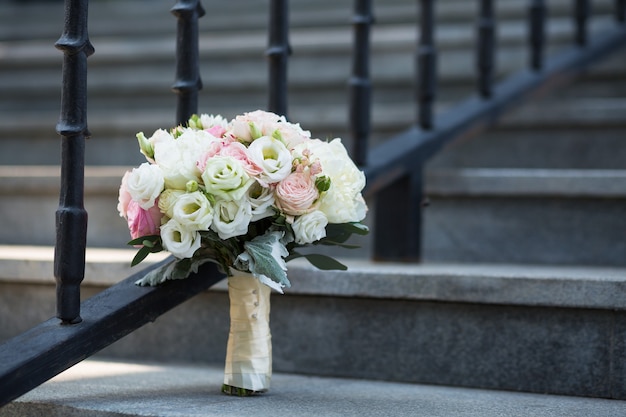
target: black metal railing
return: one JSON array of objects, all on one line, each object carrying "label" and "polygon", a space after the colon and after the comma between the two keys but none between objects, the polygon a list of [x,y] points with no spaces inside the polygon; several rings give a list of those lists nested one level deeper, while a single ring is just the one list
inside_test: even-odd
[{"label": "black metal railing", "polygon": [[198,93],[202,88],[199,64],[199,36],[198,18],[204,16],[205,12],[199,0],[178,0],[171,11],[177,19],[176,66],[176,80],[171,89],[178,95],[176,114],[176,124],[186,123],[190,116],[198,112]]},{"label": "black metal railing", "polygon": [[[94,52],[88,37],[87,28],[88,0],[65,0],[65,31],[56,45],[64,54],[61,117],[56,129],[62,136],[62,166],[60,204],[57,214],[57,243],[55,249],[55,275],[57,282],[57,316],[0,345],[0,406],[9,402],[158,317],[193,296],[213,285],[224,277],[213,264],[206,264],[188,280],[174,281],[158,287],[139,287],[134,284],[147,270],[137,273],[80,304],[80,284],[84,277],[87,221],[87,214],[83,206],[84,162],[84,140],[89,134],[87,128],[87,57]],[[172,88],[178,96],[177,119],[181,123],[197,112],[198,92],[202,86],[199,74],[198,55],[198,18],[204,14],[199,0],[179,0],[171,10],[178,19],[176,80]]]},{"label": "black metal railing", "polygon": [[57,284],[57,317],[61,319],[62,323],[69,324],[80,322],[80,285],[84,277],[87,227],[87,213],[84,207],[84,160],[85,138],[89,136],[87,125],[87,58],[95,51],[89,40],[87,28],[88,5],[86,1],[66,2],[65,11],[66,18],[64,32],[55,45],[64,55],[62,74],[62,98],[60,119],[57,125],[57,131],[62,137],[62,152],[60,204],[56,214],[56,223],[57,237],[55,249],[54,272]]},{"label": "black metal railing", "polygon": [[546,42],[547,6],[545,0],[528,0],[528,43],[529,67],[513,74],[497,84],[493,83],[495,69],[494,58],[496,50],[495,28],[496,24],[492,0],[480,0],[477,19],[478,32],[476,45],[477,65],[477,94],[447,109],[445,113],[435,115],[433,111],[437,82],[436,61],[436,47],[433,41],[435,0],[420,0],[420,36],[417,51],[416,91],[418,111],[415,125],[369,152],[370,157],[364,167],[367,177],[366,196],[377,194],[377,200],[386,202],[376,206],[375,225],[374,258],[387,261],[408,261],[419,262],[421,258],[421,210],[424,205],[423,174],[425,162],[451,141],[475,135],[496,122],[498,118],[512,107],[529,98],[537,91],[545,91],[569,82],[596,60],[626,44],[624,0],[615,0],[616,25],[591,39],[589,35],[588,23],[590,11],[590,1],[576,0],[573,4],[574,37],[572,47],[546,59]]},{"label": "black metal railing", "polygon": [[[589,1],[576,0],[573,13],[575,28],[574,47],[554,57],[545,58],[547,5],[544,0],[528,0],[529,67],[494,85],[496,39],[495,32],[496,22],[492,0],[480,0],[476,43],[477,93],[440,114],[434,112],[437,86],[437,49],[435,43],[435,0],[418,1],[420,34],[416,50],[416,119],[406,131],[368,151],[370,131],[371,83],[369,72],[370,28],[374,20],[371,0],[355,0],[353,17],[354,39],[352,72],[348,81],[350,96],[349,112],[355,159],[365,170],[368,182],[365,194],[385,203],[376,206],[374,257],[387,260],[420,261],[421,211],[424,199],[423,172],[426,161],[452,140],[475,134],[493,123],[498,116],[537,90],[562,85],[594,61],[626,43],[625,0],[615,0],[616,27],[592,39],[588,34]],[[58,291],[58,316],[0,345],[0,407],[8,402],[147,323],[223,278],[210,262],[189,280],[173,281],[158,287],[136,287],[133,282],[144,272],[139,272],[80,304],[80,283],[84,276],[85,259],[86,213],[83,207],[84,140],[87,135],[86,58],[94,52],[87,34],[87,0],[65,0],[65,31],[56,46],[64,52],[62,110],[57,130],[61,134],[63,155],[60,204],[57,214],[57,243],[55,253],[55,273]],[[198,93],[202,87],[198,63],[198,20],[204,13],[199,0],[178,0],[171,11],[178,18],[176,79],[172,89],[178,94],[177,121],[182,122],[197,111]],[[287,115],[288,58],[289,52],[288,0],[271,0],[270,7],[268,61],[270,70],[268,110]]]},{"label": "black metal railing", "polygon": [[353,35],[352,74],[349,80],[349,117],[350,129],[354,145],[352,155],[357,165],[364,166],[367,162],[368,145],[371,128],[371,92],[372,88],[370,77],[370,36],[371,26],[374,22],[372,0],[361,0],[354,3],[354,14],[352,19],[353,27]]}]

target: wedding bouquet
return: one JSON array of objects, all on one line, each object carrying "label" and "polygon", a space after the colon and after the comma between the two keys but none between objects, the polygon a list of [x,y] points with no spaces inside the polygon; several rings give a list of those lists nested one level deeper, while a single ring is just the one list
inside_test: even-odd
[{"label": "wedding bouquet", "polygon": [[269,297],[270,287],[281,293],[289,286],[286,261],[303,256],[320,269],[347,269],[344,265],[332,258],[321,254],[301,252],[297,249],[312,245],[335,245],[350,247],[346,242],[352,234],[367,234],[367,227],[362,224],[367,208],[361,192],[365,184],[365,175],[354,165],[340,139],[325,141],[311,138],[311,133],[275,114],[260,110],[240,115],[229,121],[218,115],[193,115],[186,125],[168,130],[158,129],[149,139],[142,133],[137,134],[141,152],[148,160],[123,176],[119,193],[118,212],[127,221],[132,240],[128,243],[139,248],[131,264],[136,265],[149,254],[165,250],[175,256],[173,261],[146,274],[137,285],[157,285],[171,279],[184,279],[206,262],[215,262],[228,277],[231,321],[223,391],[229,393],[246,394],[268,390],[271,373],[271,346],[269,328]]}]

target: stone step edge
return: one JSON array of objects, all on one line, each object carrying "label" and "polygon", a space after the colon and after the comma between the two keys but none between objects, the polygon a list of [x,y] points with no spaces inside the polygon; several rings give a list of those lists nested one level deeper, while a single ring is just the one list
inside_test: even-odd
[{"label": "stone step edge", "polygon": [[[118,39],[113,36],[92,39],[97,51],[89,60],[91,66],[99,63],[111,65],[126,62],[172,60],[175,49],[175,39],[168,35],[136,40],[131,37]],[[290,41],[296,60],[299,55],[337,53],[344,54],[350,51],[352,44],[352,30],[346,18],[346,25],[342,27],[308,28],[296,28],[290,31]],[[201,55],[215,59],[225,57],[257,56],[262,57],[267,46],[264,30],[222,34],[218,33],[201,33],[199,40],[199,51]],[[62,55],[46,40],[33,40],[29,41],[15,41],[3,50],[3,65],[7,68],[14,66],[22,67],[27,63],[34,63],[40,65],[55,65],[62,61]],[[413,24],[397,23],[395,24],[372,27],[371,51],[414,50],[416,42],[416,30]],[[440,50],[469,48],[473,45],[474,25],[454,23],[441,27],[437,40],[437,45]],[[573,32],[570,18],[561,17],[552,19],[548,27],[550,39],[549,47],[572,45]],[[517,21],[507,24],[498,31],[498,43],[499,47],[523,46],[526,39],[526,21]],[[604,32],[614,24],[612,15],[595,16],[590,22],[590,38]]]},{"label": "stone step edge", "polygon": [[[348,267],[348,271],[321,271],[300,260],[293,261],[288,264],[291,287],[285,290],[285,295],[385,299],[422,301],[534,306],[539,307],[584,308],[626,310],[626,268],[608,267],[519,265],[495,264],[408,264],[384,263],[353,259],[341,259]],[[54,285],[53,268],[54,248],[38,246],[5,246],[0,246],[0,282],[23,284],[43,284]],[[86,256],[87,260],[84,284],[94,286],[109,286],[131,274],[130,261],[135,254],[135,249],[88,248]],[[162,253],[147,257],[146,264],[162,260],[166,255]],[[213,290],[222,291],[226,289],[225,281],[214,286]],[[132,272],[141,268],[136,266]]]},{"label": "stone step edge", "polygon": [[351,417],[393,416],[404,417],[419,415],[470,417],[522,416],[529,417],[569,417],[573,415],[584,415],[588,417],[622,417],[626,402],[607,399],[521,393],[480,389],[301,375],[274,372],[269,393],[249,398],[226,396],[220,393],[223,376],[223,366],[176,365],[147,362],[133,362],[96,358],[83,361],[46,383],[0,409],[0,417],[65,415],[89,417],[108,415],[124,416],[197,417],[248,415],[282,417],[298,415],[302,417],[327,415]]},{"label": "stone step edge", "polygon": [[458,196],[467,197],[487,196],[494,197],[555,197],[578,198],[626,198],[626,170],[580,169],[535,169],[513,168],[473,168],[451,169],[438,168],[427,172],[426,178],[426,193],[431,196],[446,197]]},{"label": "stone step edge", "polygon": [[[428,194],[435,196],[552,196],[563,197],[622,198],[626,197],[626,170],[612,169],[557,169],[517,168],[438,168],[427,171],[425,187]],[[54,195],[58,194],[60,185],[60,167],[44,165],[16,165],[12,166],[0,165],[0,195],[19,194],[27,194]],[[134,168],[129,166],[87,166],[85,170],[85,193],[89,195],[100,194],[117,194],[124,171]]]}]

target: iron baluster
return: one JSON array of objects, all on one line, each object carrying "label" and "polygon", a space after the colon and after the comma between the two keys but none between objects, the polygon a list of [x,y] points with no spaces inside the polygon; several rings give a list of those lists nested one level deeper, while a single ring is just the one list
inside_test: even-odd
[{"label": "iron baluster", "polygon": [[176,124],[186,123],[190,116],[198,112],[198,92],[203,88],[199,70],[199,35],[198,20],[205,12],[199,0],[178,0],[176,4],[172,7],[171,12],[177,19],[176,66],[176,80],[172,87],[173,91],[178,95],[176,118]]},{"label": "iron baluster", "polygon": [[288,58],[291,51],[288,38],[289,25],[288,20],[288,0],[271,0],[270,5],[269,30],[269,44],[265,54],[268,58],[269,72],[268,110],[277,114],[287,117],[287,76]]},{"label": "iron baluster", "polygon": [[349,80],[349,91],[350,95],[349,114],[350,127],[353,143],[353,158],[356,164],[362,166],[367,163],[368,140],[371,128],[371,87],[369,63],[370,59],[370,28],[374,20],[371,0],[355,0],[354,7],[354,14],[352,19],[353,27],[353,41],[352,74]]},{"label": "iron baluster", "polygon": [[626,0],[615,0],[615,15],[618,22],[626,22]]},{"label": "iron baluster", "polygon": [[54,260],[54,273],[56,284],[57,317],[65,324],[74,324],[80,322],[80,285],[84,277],[87,227],[87,213],[84,207],[84,157],[85,139],[90,135],[87,126],[87,58],[95,51],[88,38],[87,24],[88,18],[88,0],[65,0],[65,25],[63,33],[55,45],[64,55],[62,74],[63,81],[60,118],[55,130],[62,136],[61,157],[61,182],[59,204],[56,214],[56,240]]},{"label": "iron baluster", "polygon": [[375,260],[405,262],[419,262],[421,258],[422,208],[424,199],[423,190],[423,162],[418,157],[413,162],[410,172],[392,183],[379,190],[376,195],[376,201],[385,204],[377,204],[374,212],[376,234],[373,257]]},{"label": "iron baluster", "polygon": [[491,97],[494,74],[494,70],[495,62],[494,58],[495,50],[495,23],[493,5],[493,0],[481,0],[478,21],[478,38],[477,59],[478,81],[478,91],[481,96],[485,98]]},{"label": "iron baluster", "polygon": [[436,92],[436,57],[437,53],[434,41],[434,0],[420,0],[420,36],[419,43],[416,54],[417,68],[417,90],[418,112],[418,125],[424,129],[431,129],[433,126],[433,109]]},{"label": "iron baluster", "polygon": [[530,55],[530,67],[535,70],[540,70],[543,65],[543,59],[545,44],[545,24],[547,8],[546,10],[545,0],[531,0],[529,8],[529,33]]},{"label": "iron baluster", "polygon": [[574,14],[575,26],[575,41],[577,45],[581,46],[585,46],[587,42],[587,24],[591,9],[589,0],[575,0],[575,10]]}]

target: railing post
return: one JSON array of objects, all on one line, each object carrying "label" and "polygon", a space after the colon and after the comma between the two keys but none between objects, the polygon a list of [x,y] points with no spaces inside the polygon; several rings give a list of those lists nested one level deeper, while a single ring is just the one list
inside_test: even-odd
[{"label": "railing post", "polygon": [[481,0],[477,26],[478,26],[477,64],[478,76],[478,91],[481,96],[485,98],[491,97],[494,74],[495,58],[494,60],[495,50],[495,23],[493,5],[493,0]]},{"label": "railing post", "polygon": [[626,0],[615,0],[615,12],[616,20],[619,22],[626,22]]},{"label": "railing post", "polygon": [[369,66],[370,54],[370,28],[374,20],[371,0],[354,0],[354,14],[352,19],[353,29],[352,74],[349,80],[350,101],[349,106],[349,118],[351,134],[353,142],[353,159],[357,165],[362,166],[367,163],[368,142],[370,133],[371,101],[371,86]]},{"label": "railing post", "polygon": [[383,204],[377,204],[375,211],[375,237],[373,259],[383,261],[412,262],[419,262],[421,258],[422,208],[424,199],[422,162],[417,161],[415,169],[408,175],[379,191],[376,196],[377,202],[383,202]]},{"label": "railing post", "polygon": [[431,129],[433,126],[434,113],[433,109],[437,86],[436,71],[436,63],[437,53],[434,40],[434,0],[419,0],[420,6],[420,17],[419,21],[420,31],[419,43],[416,51],[417,83],[418,125],[423,129]]},{"label": "railing post", "polygon": [[577,45],[581,46],[585,46],[587,42],[587,22],[591,12],[591,9],[589,0],[575,0],[574,23],[575,21],[575,41]]},{"label": "railing post", "polygon": [[271,0],[270,5],[269,30],[269,44],[266,53],[269,63],[268,110],[277,114],[287,117],[288,106],[287,103],[287,76],[288,58],[291,51],[288,38],[289,31],[288,8],[288,0]]},{"label": "railing post", "polygon": [[529,8],[529,35],[530,57],[530,67],[534,70],[540,70],[543,65],[543,58],[545,46],[545,31],[546,9],[545,0],[531,0]]},{"label": "railing post", "polygon": [[185,124],[191,115],[198,113],[198,92],[203,88],[199,68],[199,36],[198,18],[204,16],[205,12],[199,0],[178,0],[170,11],[177,19],[176,68],[176,80],[172,87],[173,91],[178,95],[176,118],[176,124]]},{"label": "railing post", "polygon": [[54,273],[56,281],[57,316],[65,324],[74,324],[80,322],[80,285],[84,277],[87,224],[87,213],[84,207],[84,158],[85,138],[89,136],[87,125],[87,58],[95,51],[89,40],[87,30],[88,0],[65,0],[65,25],[63,34],[55,45],[64,55],[62,74],[63,81],[60,117],[56,129],[62,137],[61,181],[59,206],[56,212],[56,239],[54,263]]}]

